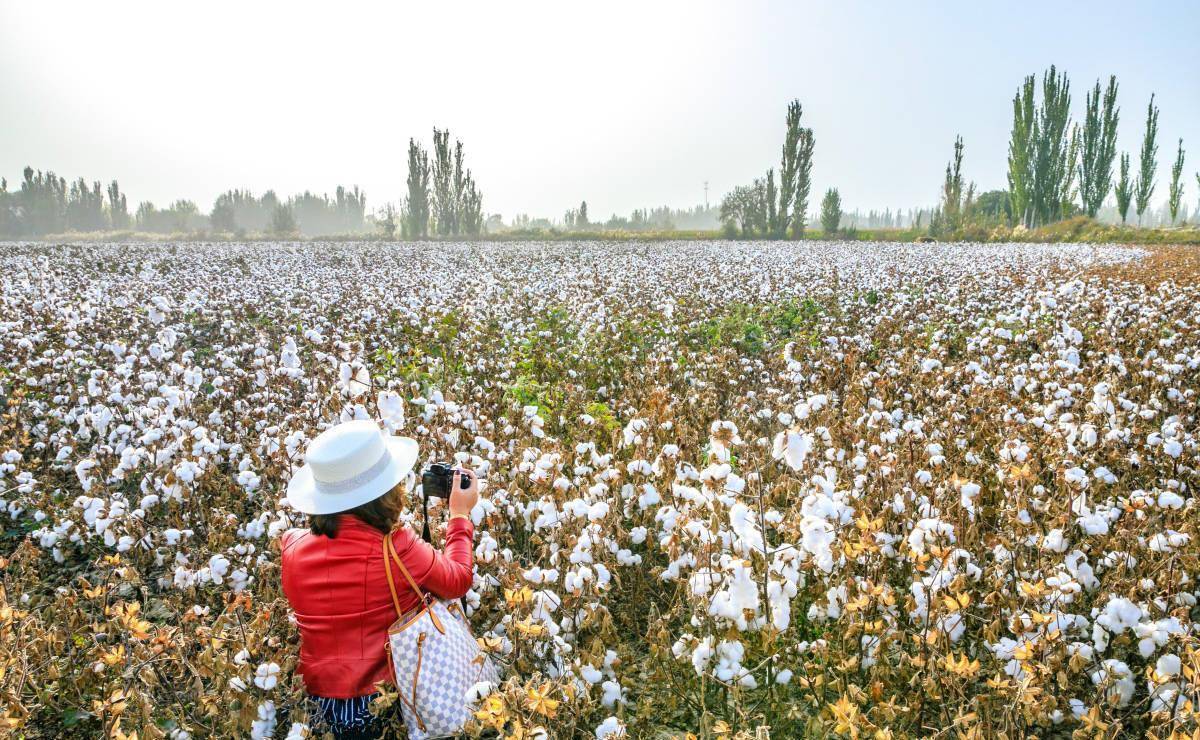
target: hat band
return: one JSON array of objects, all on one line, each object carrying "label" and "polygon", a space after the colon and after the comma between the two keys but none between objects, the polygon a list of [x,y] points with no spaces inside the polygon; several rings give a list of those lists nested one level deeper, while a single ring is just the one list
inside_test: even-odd
[{"label": "hat band", "polygon": [[322,494],[343,494],[354,490],[372,481],[384,472],[391,462],[391,456],[387,447],[385,445],[383,453],[379,460],[361,473],[346,479],[334,482],[325,482],[314,479],[315,486]]}]

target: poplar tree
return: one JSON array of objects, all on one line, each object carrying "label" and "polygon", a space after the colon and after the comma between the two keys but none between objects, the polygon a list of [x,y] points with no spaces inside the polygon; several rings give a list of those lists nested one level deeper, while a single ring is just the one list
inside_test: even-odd
[{"label": "poplar tree", "polygon": [[114,179],[107,189],[109,218],[112,229],[119,231],[128,229],[130,225],[130,219],[128,211],[126,195],[120,192],[118,182]]},{"label": "poplar tree", "polygon": [[802,238],[806,227],[808,201],[811,190],[812,182],[811,176],[815,138],[811,128],[801,128],[799,134],[799,141],[797,151],[797,155],[795,195],[792,201],[791,226],[790,234],[793,239]]},{"label": "poplar tree", "polygon": [[1013,103],[1014,116],[1009,148],[1009,187],[1012,194],[1014,214],[1019,214],[1025,226],[1031,228],[1062,216],[1071,194],[1078,140],[1070,121],[1070,85],[1066,75],[1053,66],[1043,75],[1041,105],[1035,103],[1035,76],[1027,76]]},{"label": "poplar tree", "polygon": [[799,100],[792,100],[788,106],[786,116],[786,129],[781,160],[778,199],[776,237],[781,238],[786,237],[791,227],[791,211],[796,194],[802,132],[800,124],[802,109]]},{"label": "poplar tree", "polygon": [[482,211],[482,195],[468,170],[466,174],[466,187],[462,207],[462,223],[463,231],[467,236],[476,237],[482,233],[484,222]]},{"label": "poplar tree", "polygon": [[405,201],[402,223],[402,235],[409,239],[422,239],[427,237],[429,233],[430,203],[429,183],[430,177],[430,168],[428,154],[420,144],[410,138],[408,153],[407,197]]},{"label": "poplar tree", "polygon": [[1172,226],[1175,224],[1181,204],[1183,185],[1181,178],[1184,165],[1185,152],[1182,146],[1182,138],[1179,138],[1177,156],[1172,169],[1172,176],[1168,196],[1168,208]]},{"label": "poplar tree", "polygon": [[1116,154],[1115,146],[1120,109],[1115,106],[1118,86],[1115,75],[1111,77],[1102,97],[1099,79],[1087,97],[1085,119],[1082,135],[1079,175],[1080,195],[1087,216],[1094,218],[1105,200],[1112,185],[1112,169]]},{"label": "poplar tree", "polygon": [[452,225],[451,234],[458,235],[464,233],[464,226],[466,197],[470,175],[463,167],[464,153],[462,140],[456,140],[455,145],[453,179],[454,192],[452,213],[454,221]]},{"label": "poplar tree", "polygon": [[1043,78],[1043,97],[1039,120],[1039,132],[1034,171],[1035,175],[1038,206],[1038,224],[1047,223],[1063,215],[1063,206],[1069,198],[1070,186],[1075,165],[1073,156],[1077,149],[1075,136],[1067,136],[1070,129],[1070,99],[1069,83],[1065,73],[1057,74],[1054,65]]},{"label": "poplar tree", "polygon": [[767,173],[765,190],[766,212],[766,234],[771,237],[776,237],[780,230],[776,197],[777,193],[773,169],[768,169]]},{"label": "poplar tree", "polygon": [[1014,216],[1021,219],[1021,223],[1027,225],[1031,221],[1033,183],[1032,160],[1034,145],[1037,136],[1034,97],[1035,76],[1029,75],[1025,79],[1013,102],[1013,123],[1010,136],[1007,177]]},{"label": "poplar tree", "polygon": [[1154,178],[1157,166],[1157,153],[1158,147],[1156,142],[1158,123],[1159,110],[1154,104],[1153,93],[1148,105],[1146,127],[1140,157],[1138,178],[1134,190],[1134,197],[1139,225],[1146,210],[1155,188]]},{"label": "poplar tree", "polygon": [[449,130],[433,129],[433,161],[432,166],[434,231],[441,236],[453,235],[457,232],[456,205],[456,189],[454,159],[449,144]]},{"label": "poplar tree", "polygon": [[961,170],[964,146],[960,134],[956,139],[954,146],[954,154],[951,162],[947,164],[943,186],[942,199],[942,216],[946,226],[950,229],[956,229],[962,226],[962,203],[963,181]]},{"label": "poplar tree", "polygon": [[483,230],[482,197],[469,169],[465,167],[464,149],[461,140],[456,140],[452,151],[450,145],[449,131],[435,128],[431,173],[433,184],[432,198],[433,230],[439,235],[445,236],[478,235]]},{"label": "poplar tree", "polygon": [[1120,175],[1114,190],[1118,212],[1121,218],[1122,224],[1126,223],[1129,209],[1133,195],[1133,184],[1130,178],[1130,157],[1128,153],[1122,153],[1120,159]]},{"label": "poplar tree", "polygon": [[470,170],[466,168],[461,179],[464,183],[461,198],[456,207],[458,222],[459,233],[468,236],[477,236],[482,232],[484,220],[482,212],[482,196],[479,190]]}]

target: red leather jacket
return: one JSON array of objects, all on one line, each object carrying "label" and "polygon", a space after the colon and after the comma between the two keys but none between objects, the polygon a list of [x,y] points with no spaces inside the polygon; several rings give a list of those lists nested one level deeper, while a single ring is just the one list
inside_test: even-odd
[{"label": "red leather jacket", "polygon": [[[351,698],[375,693],[374,683],[391,679],[386,652],[386,631],[397,618],[384,569],[383,534],[351,515],[341,515],[336,538],[322,537],[300,529],[288,530],[281,539],[282,588],[295,614],[301,638],[299,669],[309,694],[329,698]],[[405,526],[392,533],[393,543],[402,562],[423,589],[449,600],[465,595],[473,581],[472,545],[474,530],[471,520],[459,517],[449,521],[440,553]],[[418,606],[419,599],[393,565],[393,573],[403,611]]]}]

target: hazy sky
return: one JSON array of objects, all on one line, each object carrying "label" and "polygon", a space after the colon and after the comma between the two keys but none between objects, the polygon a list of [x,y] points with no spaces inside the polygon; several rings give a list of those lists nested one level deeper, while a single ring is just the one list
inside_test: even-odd
[{"label": "hazy sky", "polygon": [[848,210],[933,204],[956,133],[966,139],[965,172],[982,189],[1003,187],[1012,98],[1023,77],[1055,63],[1071,74],[1077,119],[1082,113],[1085,87],[1113,73],[1120,80],[1121,148],[1136,152],[1151,91],[1161,105],[1158,203],[1164,196],[1178,137],[1190,149],[1185,200],[1194,205],[1200,157],[1200,2],[919,2],[446,2],[93,2],[0,0],[0,172],[13,183],[26,163],[70,177],[119,180],[132,201],[191,198],[205,211],[223,189],[331,192],[338,183],[364,187],[370,209],[403,196],[408,137],[428,140],[435,124],[462,138],[488,213],[553,216],[585,199],[594,218],[654,205],[684,206],[702,202],[707,179],[711,200],[778,164],[786,102],[798,97],[816,137],[815,190],[838,186]]}]

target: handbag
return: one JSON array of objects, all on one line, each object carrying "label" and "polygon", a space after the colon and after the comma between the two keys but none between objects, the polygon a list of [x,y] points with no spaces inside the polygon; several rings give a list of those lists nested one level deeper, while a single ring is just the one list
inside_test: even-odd
[{"label": "handbag", "polygon": [[[471,687],[482,681],[498,682],[498,672],[472,634],[464,612],[458,603],[444,601],[422,590],[399,558],[390,535],[384,537],[384,563],[389,587],[398,618],[388,630],[386,648],[400,700],[404,708],[404,719],[412,740],[453,736],[460,732],[473,712],[467,694]],[[402,612],[389,560],[394,561],[412,589],[421,599],[420,605],[406,612]]]}]

